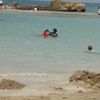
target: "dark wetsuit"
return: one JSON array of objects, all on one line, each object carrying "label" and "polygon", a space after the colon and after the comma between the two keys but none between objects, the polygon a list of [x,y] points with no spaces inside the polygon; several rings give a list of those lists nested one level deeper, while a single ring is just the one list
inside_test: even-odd
[{"label": "dark wetsuit", "polygon": [[56,37],[59,35],[55,32],[51,32],[50,31],[49,36]]}]

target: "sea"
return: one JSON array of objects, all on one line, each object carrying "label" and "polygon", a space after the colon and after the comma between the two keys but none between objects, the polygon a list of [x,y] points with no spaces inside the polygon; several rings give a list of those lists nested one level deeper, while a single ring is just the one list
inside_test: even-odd
[{"label": "sea", "polygon": [[[100,17],[96,12],[96,8],[99,4],[87,4],[87,11],[83,13],[68,12],[36,11],[38,12],[30,11],[26,11],[4,10],[0,10],[0,78],[5,77],[15,78],[21,81],[24,76],[24,80],[27,84],[27,79],[29,83],[39,84],[42,84],[56,82],[61,82],[61,80],[66,80],[67,76],[77,70],[84,70],[100,72]],[[49,38],[44,38],[40,36],[44,31],[45,29],[49,29],[50,32],[54,29],[52,28],[57,28],[58,32],[58,37],[54,38],[48,37]],[[49,3],[47,2],[34,2],[30,0],[24,0],[23,3],[27,3],[25,2],[31,3],[31,2],[36,5],[45,5]],[[87,48],[89,44],[93,46],[93,51],[89,52]],[[11,0],[5,0],[4,2],[9,4]],[[22,0],[19,1],[22,3]]]}]

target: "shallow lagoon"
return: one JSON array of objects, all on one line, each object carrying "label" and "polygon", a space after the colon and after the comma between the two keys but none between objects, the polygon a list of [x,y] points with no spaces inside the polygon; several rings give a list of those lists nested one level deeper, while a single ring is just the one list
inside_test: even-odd
[{"label": "shallow lagoon", "polygon": [[[93,13],[80,13],[50,12],[35,12],[7,11],[3,10],[5,11],[0,11],[0,73],[70,73],[76,70],[83,69],[85,70],[100,71],[100,32],[100,16],[97,15]],[[58,30],[59,37],[55,38],[43,38],[38,36],[38,34],[41,34],[47,27],[51,32],[55,26]],[[88,53],[86,52],[88,44],[89,46],[90,44],[94,46],[93,47],[96,52],[97,53]]]}]

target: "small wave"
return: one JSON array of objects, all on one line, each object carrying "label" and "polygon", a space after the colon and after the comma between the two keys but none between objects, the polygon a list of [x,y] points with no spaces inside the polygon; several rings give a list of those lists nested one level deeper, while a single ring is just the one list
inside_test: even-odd
[{"label": "small wave", "polygon": [[31,77],[36,79],[37,78],[51,79],[60,79],[65,77],[65,75],[63,74],[55,74],[41,73],[8,73],[6,74],[5,72],[4,74],[0,74],[0,77]]},{"label": "small wave", "polygon": [[35,85],[36,86],[41,86],[55,84],[60,84],[64,83],[68,81],[68,79],[67,75],[61,74],[56,74],[42,73],[10,73],[6,74],[0,74],[0,79],[10,79],[15,80],[19,82],[23,83],[27,85],[27,87],[31,87]]},{"label": "small wave", "polygon": [[90,51],[84,51],[89,54],[100,55],[100,52],[95,51],[97,50],[94,50]]}]

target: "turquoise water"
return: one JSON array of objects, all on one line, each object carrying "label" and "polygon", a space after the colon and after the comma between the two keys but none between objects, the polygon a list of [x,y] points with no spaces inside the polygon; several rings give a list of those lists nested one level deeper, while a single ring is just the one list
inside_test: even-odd
[{"label": "turquoise water", "polygon": [[[81,15],[77,15],[61,13],[47,12],[21,12],[15,11],[17,12],[11,11],[0,11],[0,73],[69,73],[74,71],[83,69],[85,70],[100,71],[100,16],[96,15],[84,15],[86,16]],[[41,34],[47,27],[51,32],[55,26],[58,30],[59,37],[55,38],[43,38],[37,35]],[[86,51],[89,44],[93,45],[94,51],[96,52],[92,53],[87,53]]]}]

